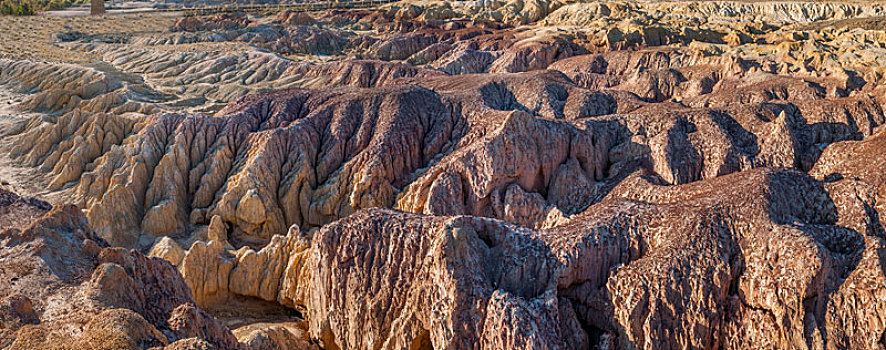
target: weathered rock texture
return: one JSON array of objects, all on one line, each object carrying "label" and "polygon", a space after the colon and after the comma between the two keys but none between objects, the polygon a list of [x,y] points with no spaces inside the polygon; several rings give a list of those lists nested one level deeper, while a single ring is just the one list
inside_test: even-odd
[{"label": "weathered rock texture", "polygon": [[[278,238],[259,252],[248,250],[231,259],[235,268],[252,273],[229,273],[227,293],[256,296],[302,309],[311,336],[325,348],[515,348],[658,348],[663,344],[677,348],[838,348],[875,346],[882,333],[877,295],[883,293],[877,251],[882,245],[882,232],[859,231],[840,224],[841,211],[824,184],[794,169],[754,169],[679,186],[667,186],[656,174],[640,172],[630,175],[600,202],[549,229],[531,230],[498,220],[463,216],[426,216],[379,209],[363,210],[320,229],[311,238],[297,232]],[[237,290],[242,281],[251,281],[259,289]],[[205,249],[196,244],[187,254],[196,257]],[[265,293],[263,287],[276,284],[277,292]],[[181,269],[192,270],[186,259]]]},{"label": "weathered rock texture", "polygon": [[[881,349],[886,328],[883,215],[886,203],[884,2],[574,2],[532,1],[413,1],[388,4],[375,9],[254,17],[235,15],[183,18],[168,32],[121,33],[65,31],[52,34],[53,46],[91,57],[93,65],[0,59],[0,97],[18,98],[0,113],[23,113],[23,118],[0,122],[0,175],[7,161],[34,171],[50,195],[83,207],[85,217],[62,205],[44,217],[45,203],[0,196],[0,224],[16,227],[0,245],[18,267],[0,271],[30,282],[7,279],[11,292],[0,296],[0,340],[36,346],[94,345],[90,334],[109,334],[129,346],[363,349],[856,349]],[[204,310],[224,316],[237,338]],[[248,311],[268,317],[260,320],[237,319]],[[86,306],[69,311],[71,300]]]},{"label": "weathered rock texture", "polygon": [[0,303],[0,347],[11,349],[131,349],[161,347],[181,339],[196,337],[219,349],[235,349],[241,346],[230,331],[194,305],[189,288],[173,266],[164,260],[148,258],[135,251],[110,247],[89,228],[85,218],[75,206],[58,206],[53,208],[47,203],[19,197],[0,188]]},{"label": "weathered rock texture", "polygon": [[[464,4],[425,2],[410,4],[392,4],[379,11],[333,11],[302,19],[290,13],[256,21],[234,15],[183,19],[171,33],[122,35],[104,33],[57,36],[61,46],[90,53],[105,63],[91,67],[3,60],[0,83],[31,94],[17,107],[48,115],[30,120],[0,145],[15,161],[46,173],[45,185],[84,208],[93,227],[110,243],[147,250],[158,237],[169,236],[186,248],[209,232],[222,235],[235,248],[248,245],[258,248],[296,224],[305,232],[368,207],[386,207],[424,214],[485,216],[534,228],[547,227],[600,201],[623,177],[640,168],[651,169],[669,184],[684,184],[753,168],[782,166],[810,171],[828,144],[867,138],[884,121],[879,48],[876,22],[851,22],[850,16],[879,16],[880,4],[670,3],[612,3],[570,4],[532,2]],[[279,54],[329,54],[345,60],[312,63],[291,60]],[[539,22],[532,26],[495,26],[494,22],[520,23]]]},{"label": "weathered rock texture", "polygon": [[[680,102],[647,103],[633,93],[590,90],[576,85],[563,73],[548,70],[531,73],[400,78],[398,84],[362,88],[294,89],[243,98],[213,116],[170,114],[139,118],[77,112],[25,128],[11,155],[54,175],[48,186],[69,191],[101,235],[111,243],[144,248],[160,236],[200,239],[201,226],[237,245],[262,245],[294,224],[306,231],[346,216],[359,209],[379,206],[435,215],[472,215],[498,218],[529,227],[541,227],[563,215],[577,214],[606,195],[609,189],[636,168],[649,168],[670,184],[683,184],[759,167],[792,167],[808,171],[820,157],[823,144],[865,138],[886,121],[879,100],[867,93],[831,99],[813,83],[801,79],[763,75],[757,84],[742,80],[720,82],[724,88]],[[634,59],[633,55],[667,55],[673,52],[638,52],[614,57],[590,56],[557,63],[571,73],[591,62],[605,62],[610,69]],[[734,102],[734,89],[786,91],[783,95],[768,93]]]}]

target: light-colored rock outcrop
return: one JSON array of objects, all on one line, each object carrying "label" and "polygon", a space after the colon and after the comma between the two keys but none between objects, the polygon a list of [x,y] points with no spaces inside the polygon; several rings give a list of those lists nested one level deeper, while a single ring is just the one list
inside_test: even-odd
[{"label": "light-colored rock outcrop", "polygon": [[259,350],[291,349],[300,350],[318,349],[317,345],[312,343],[308,336],[305,322],[300,322],[294,324],[290,323],[279,325],[272,325],[262,324],[252,325],[235,330],[234,332],[245,348]]},{"label": "light-colored rock outcrop", "polygon": [[22,110],[47,113],[58,113],[67,112],[77,109],[90,112],[110,112],[119,114],[128,112],[149,113],[158,110],[153,106],[142,102],[152,100],[156,94],[151,88],[125,75],[72,64],[57,64],[41,63],[23,60],[0,59],[0,65],[3,69],[0,73],[0,84],[21,92],[32,93],[17,106]]},{"label": "light-colored rock outcrop", "polygon": [[[264,247],[258,250],[245,247],[235,250],[227,250],[218,240],[207,243],[198,241],[187,250],[178,267],[194,294],[195,299],[199,305],[208,306],[216,305],[236,296],[250,297],[282,304],[290,307],[294,305],[281,291],[293,288],[287,284],[294,283],[302,272],[301,267],[303,265],[310,237],[302,234],[295,225],[287,235],[277,235]],[[284,274],[296,274],[290,276]]]},{"label": "light-colored rock outcrop", "polygon": [[387,11],[394,13],[394,17],[399,20],[442,20],[463,17],[472,17],[477,21],[500,22],[519,24],[535,22],[543,18],[548,14],[563,5],[562,1],[535,0],[521,1],[510,0],[508,1],[482,1],[467,3],[444,1],[420,1],[404,3],[398,2],[387,6]]},{"label": "light-colored rock outcrop", "polygon": [[148,256],[153,257],[161,258],[171,262],[174,266],[179,266],[184,258],[185,254],[185,250],[176,242],[168,237],[164,236],[157,241],[152,247],[148,255]]}]

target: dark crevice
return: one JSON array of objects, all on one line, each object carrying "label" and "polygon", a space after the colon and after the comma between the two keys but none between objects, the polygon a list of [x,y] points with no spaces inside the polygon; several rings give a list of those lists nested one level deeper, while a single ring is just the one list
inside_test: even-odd
[{"label": "dark crevice", "polygon": [[415,339],[411,342],[409,346],[409,350],[434,350],[430,339],[430,332],[424,328]]}]

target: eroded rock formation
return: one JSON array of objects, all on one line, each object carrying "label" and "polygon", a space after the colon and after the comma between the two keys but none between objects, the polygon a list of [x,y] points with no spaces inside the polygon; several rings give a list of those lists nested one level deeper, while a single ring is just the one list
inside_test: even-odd
[{"label": "eroded rock formation", "polygon": [[0,347],[124,347],[297,349],[566,349],[747,348],[810,349],[882,348],[886,322],[886,274],[881,253],[886,245],[881,215],[886,207],[883,24],[881,3],[703,1],[699,2],[415,1],[388,4],[374,9],[182,18],[169,31],[120,33],[69,29],[51,34],[53,48],[90,57],[90,65],[0,58],[0,98],[11,99],[0,110],[0,186],[22,168],[54,205],[0,193],[0,273],[9,275],[0,294]]},{"label": "eroded rock formation", "polygon": [[46,202],[24,198],[0,189],[0,287],[0,346],[11,349],[72,349],[81,348],[104,349],[164,347],[181,339],[198,338],[218,349],[234,349],[241,346],[229,330],[194,305],[190,290],[173,265],[164,260],[148,258],[133,250],[110,247],[89,228],[85,218],[75,206],[51,206]]},{"label": "eroded rock formation", "polygon": [[[296,231],[277,239],[249,260],[238,254],[234,269],[264,261],[263,278],[271,278],[278,287],[276,299],[304,311],[310,333],[324,348],[404,348],[426,344],[436,348],[479,346],[483,348],[582,348],[587,347],[654,348],[659,344],[705,348],[865,347],[879,342],[878,310],[859,300],[873,300],[876,291],[846,284],[881,276],[876,253],[882,233],[855,230],[839,225],[840,210],[823,184],[796,170],[755,169],[679,186],[666,186],[655,174],[635,172],[610,192],[606,199],[548,229],[531,230],[493,219],[459,216],[426,216],[379,209],[364,210],[319,229],[307,244],[289,245],[283,241],[306,237]],[[261,281],[230,274],[230,293],[257,296],[256,291],[233,291],[243,281]],[[297,259],[280,272],[279,251],[287,249]],[[193,248],[187,254],[200,254],[201,248]],[[861,318],[875,323],[854,323]]]}]

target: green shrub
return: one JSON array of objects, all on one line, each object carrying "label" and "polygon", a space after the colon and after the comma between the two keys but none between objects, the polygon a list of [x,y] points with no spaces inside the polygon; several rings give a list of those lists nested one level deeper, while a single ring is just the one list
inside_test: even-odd
[{"label": "green shrub", "polygon": [[20,16],[27,15],[32,15],[39,12],[50,10],[56,10],[66,8],[76,4],[85,3],[87,0],[0,0],[0,15],[16,15]]}]

